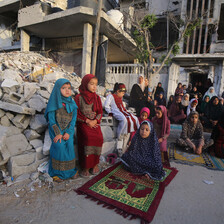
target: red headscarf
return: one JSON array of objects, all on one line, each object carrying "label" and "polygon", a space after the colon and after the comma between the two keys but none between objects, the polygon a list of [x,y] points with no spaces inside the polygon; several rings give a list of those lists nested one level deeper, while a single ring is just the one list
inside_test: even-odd
[{"label": "red headscarf", "polygon": [[167,110],[165,106],[161,105],[159,106],[157,106],[161,108],[162,114],[163,114],[161,118],[157,118],[156,116],[152,119],[155,120],[158,124],[162,124],[162,127],[161,136],[164,136],[166,133],[167,126],[168,126],[170,122],[167,116]]},{"label": "red headscarf", "polygon": [[88,74],[84,76],[81,82],[81,86],[80,84],[79,89],[81,95],[84,99],[87,104],[91,104],[93,103],[94,108],[98,109],[98,105],[97,94],[95,92],[93,93],[88,90],[88,83],[89,83],[91,79],[96,78],[93,74]]}]

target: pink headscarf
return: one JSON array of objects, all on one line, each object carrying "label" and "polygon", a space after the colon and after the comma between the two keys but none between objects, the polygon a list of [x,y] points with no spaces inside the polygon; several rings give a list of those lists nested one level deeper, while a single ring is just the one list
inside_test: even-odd
[{"label": "pink headscarf", "polygon": [[149,118],[150,112],[149,108],[145,107],[143,107],[140,112],[140,116],[143,112],[146,112],[148,115]]},{"label": "pink headscarf", "polygon": [[[166,133],[167,126],[169,125],[170,121],[167,116],[167,110],[165,106],[161,105],[157,106],[160,107],[163,115],[162,116],[161,118],[157,118],[156,116],[152,119],[155,121],[159,124],[161,125],[162,124],[161,136],[164,136]],[[160,137],[159,135],[158,137]]]}]

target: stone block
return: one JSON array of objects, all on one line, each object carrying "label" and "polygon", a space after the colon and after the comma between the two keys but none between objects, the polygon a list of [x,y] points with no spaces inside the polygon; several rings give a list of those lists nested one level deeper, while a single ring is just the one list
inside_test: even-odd
[{"label": "stone block", "polygon": [[46,109],[47,103],[46,105],[46,100],[42,97],[38,95],[34,95],[28,102],[29,107],[34,109],[39,112],[41,112],[45,107]]},{"label": "stone block", "polygon": [[32,118],[30,124],[30,128],[34,130],[40,134],[40,133],[44,132],[47,127],[47,123],[45,118],[43,114],[37,114],[33,117]]},{"label": "stone block", "polygon": [[1,120],[1,125],[8,127],[11,126],[11,125],[10,121],[6,115],[2,117]]},{"label": "stone block", "polygon": [[4,111],[0,109],[0,118],[1,118],[5,115],[5,111]]},{"label": "stone block", "polygon": [[22,114],[17,114],[12,121],[15,126],[19,128],[26,129],[28,126],[30,122],[31,118],[31,116]]},{"label": "stone block", "polygon": [[25,135],[28,141],[30,141],[38,138],[42,135],[40,135],[35,131],[30,129],[26,129],[24,132]]},{"label": "stone block", "polygon": [[0,101],[0,109],[2,109],[6,111],[10,111],[15,112],[21,114],[26,114],[33,115],[35,114],[35,110],[31,108],[25,107],[22,106],[9,103]]},{"label": "stone block", "polygon": [[48,82],[42,81],[39,85],[40,86],[40,90],[47,91],[48,91],[48,92],[50,95],[53,89],[54,85],[55,84]]},{"label": "stone block", "polygon": [[36,152],[29,152],[31,153],[26,153],[24,154],[11,157],[8,163],[8,167],[9,175],[13,177],[14,177],[27,173],[35,172],[40,164],[47,160],[49,158],[45,158],[41,160],[36,160]]},{"label": "stone block", "polygon": [[113,117],[109,116],[107,117],[102,117],[101,122],[101,126],[113,126]]},{"label": "stone block", "polygon": [[19,73],[14,70],[10,69],[7,69],[3,71],[3,77],[4,81],[6,79],[10,79],[15,81],[19,83],[19,84],[23,83],[22,77],[21,77]]},{"label": "stone block", "polygon": [[48,128],[45,132],[44,142],[43,149],[43,154],[45,155],[49,155],[50,151],[50,149],[52,142],[49,134],[49,130]]},{"label": "stone block", "polygon": [[7,149],[5,142],[6,142],[6,138],[8,130],[8,128],[3,126],[0,126],[0,165],[5,165],[3,164],[7,163],[8,159],[10,158],[10,154],[8,150]]},{"label": "stone block", "polygon": [[9,128],[8,126],[7,137],[15,135],[21,134],[22,130],[23,129],[20,129],[14,126],[10,126]]},{"label": "stone block", "polygon": [[50,97],[50,93],[48,91],[42,90],[38,90],[38,92],[37,93],[44,98],[48,100]]},{"label": "stone block", "polygon": [[1,85],[3,92],[10,94],[8,93],[12,92],[16,92],[19,87],[19,83],[17,81],[9,79],[5,79],[2,83]]},{"label": "stone block", "polygon": [[46,157],[43,153],[43,147],[37,147],[39,148],[35,148],[36,154],[36,161],[39,160],[41,160]]},{"label": "stone block", "polygon": [[101,155],[105,157],[106,156],[110,153],[113,153],[116,148],[116,141],[114,140],[110,142],[104,142],[102,147],[102,151]]},{"label": "stone block", "polygon": [[10,153],[11,156],[17,155],[21,154],[27,150],[28,150],[32,149],[31,145],[28,142],[26,138],[23,134],[19,134],[17,135],[13,135],[6,138],[6,144],[7,148]]},{"label": "stone block", "polygon": [[8,102],[20,105],[25,101],[25,97],[24,99],[23,95],[13,92],[12,91],[9,95]]},{"label": "stone block", "polygon": [[36,92],[40,87],[35,83],[24,83],[24,97],[26,101],[29,101]]},{"label": "stone block", "polygon": [[43,147],[43,143],[42,140],[38,139],[33,139],[35,140],[31,140],[30,143],[33,147],[33,148],[37,149],[35,148]]},{"label": "stone block", "polygon": [[5,114],[11,122],[14,117],[14,115],[12,113],[8,112],[5,113]]},{"label": "stone block", "polygon": [[54,82],[58,79],[63,78],[65,78],[65,73],[63,72],[54,72],[52,73],[51,73],[44,75],[43,81],[46,82]]},{"label": "stone block", "polygon": [[101,126],[101,130],[103,135],[104,142],[108,142],[113,141],[114,137],[115,139],[114,133],[111,127],[109,126]]}]

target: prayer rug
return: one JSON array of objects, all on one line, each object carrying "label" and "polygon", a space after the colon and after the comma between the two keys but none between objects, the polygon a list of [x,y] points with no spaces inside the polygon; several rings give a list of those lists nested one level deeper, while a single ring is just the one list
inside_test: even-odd
[{"label": "prayer rug", "polygon": [[164,192],[165,186],[167,186],[175,176],[178,171],[174,168],[164,167],[166,174],[162,181],[154,181],[145,177],[146,176],[135,175],[125,170],[122,163],[118,163],[113,166],[107,169],[100,174],[89,181],[81,187],[75,191],[79,194],[83,194],[94,201],[98,201],[98,204],[103,204],[103,207],[110,209],[114,209],[116,213],[121,215],[126,218],[130,216],[130,219],[137,218],[137,217],[141,218],[142,223],[148,223],[152,221],[161,199]]},{"label": "prayer rug", "polygon": [[189,152],[184,151],[174,143],[170,143],[168,149],[169,159],[174,162],[190,165],[196,165],[203,166],[209,169],[218,170],[224,171],[224,159],[219,158],[212,156],[206,152],[199,155]]}]

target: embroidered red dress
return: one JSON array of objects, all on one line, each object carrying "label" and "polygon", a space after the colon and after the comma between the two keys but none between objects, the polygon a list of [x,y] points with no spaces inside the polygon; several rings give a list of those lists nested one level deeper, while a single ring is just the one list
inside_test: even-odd
[{"label": "embroidered red dress", "polygon": [[[80,93],[75,97],[75,101],[78,107],[77,122],[77,136],[78,144],[79,162],[80,166],[84,169],[94,168],[99,162],[99,158],[101,154],[103,141],[103,137],[100,126],[100,122],[102,117],[103,112],[101,100],[99,96],[95,93],[88,91],[87,86],[90,80],[96,76],[90,74],[85,76],[82,80],[81,86],[79,87]],[[87,119],[94,120],[96,119],[98,124],[96,128],[92,128],[87,125],[86,121]]]}]

